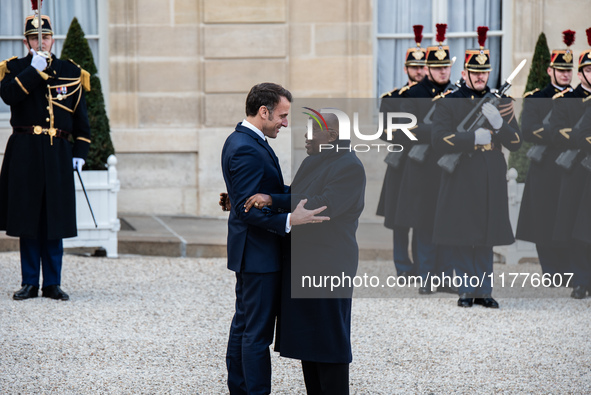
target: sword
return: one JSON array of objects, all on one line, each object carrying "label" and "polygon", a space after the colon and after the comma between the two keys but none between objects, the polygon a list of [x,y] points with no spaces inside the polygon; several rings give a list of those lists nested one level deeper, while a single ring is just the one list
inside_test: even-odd
[{"label": "sword", "polygon": [[79,180],[83,190],[87,203],[95,225],[95,228],[98,228],[97,222],[96,222],[95,218],[89,199],[79,171],[78,168],[75,168],[75,170],[78,175]]}]

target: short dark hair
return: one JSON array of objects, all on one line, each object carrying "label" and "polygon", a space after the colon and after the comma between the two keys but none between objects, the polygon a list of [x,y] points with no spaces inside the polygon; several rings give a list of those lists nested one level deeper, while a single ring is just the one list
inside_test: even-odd
[{"label": "short dark hair", "polygon": [[285,97],[290,103],[292,100],[292,96],[289,91],[278,84],[266,82],[258,84],[252,87],[246,99],[246,116],[256,116],[260,107],[265,105],[271,114],[281,99],[281,97]]}]

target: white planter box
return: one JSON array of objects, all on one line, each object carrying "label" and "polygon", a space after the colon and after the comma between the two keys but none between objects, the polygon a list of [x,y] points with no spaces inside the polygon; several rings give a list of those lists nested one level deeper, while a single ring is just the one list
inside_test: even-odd
[{"label": "white planter box", "polygon": [[118,179],[116,165],[118,160],[112,154],[108,159],[108,171],[82,171],[81,175],[98,227],[95,227],[90,210],[76,172],[72,172],[75,179],[77,225],[78,233],[77,237],[63,240],[64,248],[75,248],[84,247],[97,248],[101,247],[105,249],[109,258],[117,258],[117,233],[120,229],[120,222],[117,216],[117,194],[120,188],[120,183]]},{"label": "white planter box", "polygon": [[[514,235],[515,233],[519,215],[521,201],[525,184],[516,182],[518,174],[514,168],[510,168],[507,173],[508,183],[509,216]],[[504,263],[511,264],[517,264],[521,258],[537,258],[537,251],[534,243],[520,240],[516,240],[515,243],[508,246],[497,246],[493,248],[494,252],[503,256],[505,260]]]}]

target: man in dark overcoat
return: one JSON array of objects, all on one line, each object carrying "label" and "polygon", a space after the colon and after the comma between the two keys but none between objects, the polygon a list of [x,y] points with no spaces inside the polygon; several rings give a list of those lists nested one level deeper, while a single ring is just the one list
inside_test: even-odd
[{"label": "man in dark overcoat", "polygon": [[[568,47],[570,31],[564,31],[567,49],[552,50],[550,66],[546,69],[551,81],[543,90],[537,89],[524,95],[523,108],[521,119],[521,130],[525,141],[536,144],[531,150],[530,163],[523,194],[515,238],[535,243],[540,264],[544,273],[551,275],[565,272],[565,264],[568,260],[568,251],[566,246],[553,241],[553,233],[558,203],[559,187],[561,180],[562,173],[559,167],[555,162],[561,151],[552,143],[549,125],[547,121],[552,110],[553,97],[571,86],[574,52]],[[541,154],[532,154],[536,152],[541,152]]]},{"label": "man in dark overcoat", "polygon": [[284,266],[278,341],[278,348],[281,356],[301,360],[307,391],[311,394],[348,394],[348,369],[352,359],[350,335],[351,319],[352,287],[341,284],[341,288],[331,293],[328,284],[318,292],[302,284],[303,276],[347,276],[352,279],[356,274],[359,256],[356,235],[358,220],[364,206],[365,176],[364,167],[354,152],[347,150],[351,142],[338,139],[338,121],[335,115],[327,114],[325,118],[329,129],[322,130],[316,123],[313,129],[313,139],[306,139],[306,150],[309,156],[303,161],[294,178],[291,187],[292,207],[302,199],[307,199],[306,208],[311,209],[326,206],[326,211],[322,214],[330,217],[330,221],[294,227],[291,236],[291,255]]},{"label": "man in dark overcoat", "polygon": [[4,102],[10,106],[13,132],[7,143],[0,176],[0,229],[6,230],[7,235],[19,237],[22,275],[22,289],[16,292],[12,298],[19,300],[38,297],[40,267],[43,271],[43,296],[67,301],[70,297],[60,288],[63,250],[62,239],[77,236],[75,195],[73,169],[81,170],[88,152],[90,143],[90,130],[83,87],[89,89],[89,74],[72,62],[58,59],[51,51],[54,42],[50,19],[46,16],[42,16],[42,53],[37,53],[39,18],[31,16],[26,19],[24,44],[30,52],[27,56],[19,59],[15,57],[0,63],[0,94]]},{"label": "man in dark overcoat", "polygon": [[509,219],[506,175],[507,167],[505,158],[501,150],[502,146],[514,152],[521,146],[521,136],[514,114],[511,99],[502,99],[498,109],[489,102],[482,106],[482,113],[486,120],[479,129],[460,132],[456,129],[469,113],[490,90],[486,84],[491,70],[489,50],[485,49],[486,28],[478,27],[480,49],[467,50],[462,75],[465,85],[439,102],[435,110],[432,133],[434,149],[442,153],[462,153],[454,172],[443,171],[435,218],[434,243],[451,247],[456,274],[460,277],[473,278],[479,282],[463,281],[459,289],[458,307],[470,307],[475,303],[491,308],[498,308],[498,303],[492,298],[493,246],[513,244],[514,237]]},{"label": "man in dark overcoat", "polygon": [[[452,63],[448,46],[444,45],[446,24],[437,24],[437,39],[440,45],[428,46],[426,52],[427,76],[404,92],[400,101],[400,111],[412,114],[417,117],[417,126],[411,130],[418,141],[410,141],[406,136],[402,137],[408,155],[401,182],[396,215],[396,226],[413,228],[413,235],[416,239],[416,255],[418,262],[417,274],[421,276],[423,282],[419,288],[419,294],[429,294],[433,292],[431,277],[437,275],[441,277],[453,275],[453,268],[444,247],[438,247],[432,241],[434,220],[441,175],[441,168],[436,164],[440,156],[431,149],[432,120],[426,119],[436,102],[432,99],[439,99],[452,91],[454,85],[449,83]],[[457,289],[449,284],[440,285],[436,291],[457,293]],[[402,131],[394,131],[394,137],[402,135]]]},{"label": "man in dark overcoat", "polygon": [[[413,264],[416,260],[416,246],[414,234],[411,247],[413,258],[409,257],[409,226],[395,226],[396,212],[403,172],[407,158],[407,146],[403,151],[389,153],[387,157],[387,166],[381,191],[376,214],[385,217],[384,222],[385,227],[393,230],[393,259],[397,275],[408,278],[416,273],[416,268]],[[416,46],[407,49],[404,66],[404,70],[408,77],[407,84],[400,89],[396,88],[391,91],[381,95],[380,111],[385,118],[388,112],[399,112],[401,95],[412,86],[422,80],[426,74],[425,60],[426,56],[426,49],[421,47],[423,25],[414,25]],[[409,142],[406,137],[398,141],[388,141],[386,131],[379,138],[389,143],[395,143],[405,145]],[[388,124],[384,120],[384,125]]]},{"label": "man in dark overcoat", "polygon": [[[587,268],[589,264],[587,253],[587,245],[572,236],[588,173],[582,164],[583,155],[579,154],[567,165],[561,167],[562,175],[558,203],[558,208],[555,219],[553,238],[554,242],[566,243],[568,250],[568,272],[574,273],[572,280],[569,285],[573,287],[571,297],[578,299],[584,298],[587,293]],[[578,75],[581,82],[574,90],[564,93],[564,99],[554,100],[553,110],[550,119],[550,125],[553,143],[561,149],[564,154],[580,148],[577,138],[573,136],[573,130],[581,119],[585,111],[585,104],[584,100],[591,96],[591,50],[583,51],[579,58]],[[591,45],[591,36],[589,40]]]},{"label": "man in dark overcoat", "polygon": [[[350,147],[351,141],[339,139],[339,123],[335,114],[323,114],[327,127],[313,126],[313,138],[306,138],[306,150],[309,156],[304,160],[294,177],[289,194],[254,195],[247,203],[248,207],[266,205],[275,211],[290,210],[305,201],[305,208],[312,210],[327,207],[322,214],[329,217],[331,221],[294,227],[284,246],[284,263],[282,276],[281,305],[276,341],[276,349],[282,356],[301,360],[306,389],[309,394],[349,394],[349,365],[352,359],[350,336],[351,324],[352,285],[342,283],[332,289],[333,282],[329,281],[319,286],[310,286],[328,277],[348,278],[354,279],[358,264],[358,247],[356,239],[358,220],[364,207],[365,177],[364,166]],[[304,285],[306,277],[311,282]]]}]

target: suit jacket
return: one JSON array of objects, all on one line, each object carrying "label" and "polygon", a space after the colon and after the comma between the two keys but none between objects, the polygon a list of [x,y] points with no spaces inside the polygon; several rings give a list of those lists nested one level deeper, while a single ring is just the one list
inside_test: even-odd
[{"label": "suit jacket", "polygon": [[274,194],[287,192],[286,191],[278,159],[269,144],[253,131],[239,123],[233,133],[227,138],[222,151],[222,170],[229,198],[232,204],[228,222],[227,250],[228,258],[228,268],[236,272],[257,273],[267,273],[281,271],[281,240],[285,233],[287,213],[273,213],[267,209],[261,210],[253,209],[245,214],[243,206],[247,198],[257,193]]}]

